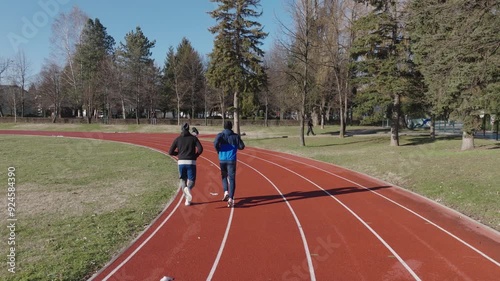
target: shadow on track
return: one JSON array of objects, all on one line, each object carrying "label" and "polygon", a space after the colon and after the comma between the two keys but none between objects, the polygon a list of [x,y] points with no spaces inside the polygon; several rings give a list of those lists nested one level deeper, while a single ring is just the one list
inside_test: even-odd
[{"label": "shadow on track", "polygon": [[[300,200],[319,197],[329,196],[329,194],[335,196],[360,192],[374,191],[380,189],[385,188],[389,188],[392,186],[380,186],[366,189],[357,187],[344,187],[340,188],[324,189],[329,193],[328,195],[324,190],[306,191],[304,192],[300,191],[296,191],[288,193],[283,194],[287,201],[292,202],[290,201]],[[281,195],[277,194],[278,195],[253,196],[238,198],[235,199],[235,203],[234,207],[239,208],[248,208],[261,206],[270,204],[285,203]]]}]

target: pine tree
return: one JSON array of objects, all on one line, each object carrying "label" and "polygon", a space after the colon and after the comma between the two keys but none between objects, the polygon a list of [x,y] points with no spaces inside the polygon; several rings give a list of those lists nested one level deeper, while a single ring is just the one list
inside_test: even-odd
[{"label": "pine tree", "polygon": [[416,77],[415,70],[412,63],[408,37],[404,29],[402,14],[404,10],[398,1],[370,0],[361,0],[358,2],[368,2],[374,6],[374,10],[366,16],[356,21],[356,28],[359,33],[351,50],[351,55],[355,60],[353,67],[356,77],[358,101],[365,108],[358,108],[373,115],[378,111],[381,118],[386,112],[391,119],[391,146],[399,146],[399,124],[401,117],[401,102],[403,97],[413,91]]},{"label": "pine tree", "polygon": [[[180,101],[179,95],[179,91],[176,87],[177,72],[177,64],[174,47],[170,46],[167,52],[163,70],[163,75],[162,79],[164,88],[163,93],[165,100],[165,104],[164,111],[168,110],[170,107],[174,108],[173,102],[176,101]],[[176,110],[173,110],[177,113],[178,125],[180,125],[180,103],[178,102],[176,104]]]},{"label": "pine tree", "polygon": [[164,80],[168,89],[170,89],[175,96],[175,100],[177,104],[177,111],[178,125],[180,125],[180,115],[181,111],[189,111],[191,117],[193,119],[197,108],[201,108],[197,102],[200,101],[204,85],[204,71],[201,57],[197,51],[192,47],[191,42],[184,37],[175,51],[172,47],[169,50],[165,61],[164,74]]},{"label": "pine tree", "polygon": [[263,30],[261,24],[253,19],[258,18],[262,13],[255,10],[260,6],[260,0],[211,0],[212,2],[219,3],[219,7],[209,14],[217,21],[217,25],[210,28],[209,31],[216,35],[213,51],[210,55],[210,63],[207,73],[208,81],[215,87],[221,89],[225,92],[231,91],[234,95],[233,103],[234,111],[234,126],[237,132],[240,133],[239,117],[241,112],[240,103],[241,94],[254,94],[267,80],[264,69],[262,64],[264,53],[260,48],[261,42],[267,35]]},{"label": "pine tree", "polygon": [[95,20],[89,19],[82,32],[82,38],[80,44],[77,45],[76,56],[75,55],[78,67],[79,67],[83,83],[83,104],[86,111],[88,124],[91,122],[92,114],[95,108],[98,86],[99,72],[104,61],[112,54],[115,41],[111,36],[107,34],[106,28],[101,24],[100,20],[96,18]]},{"label": "pine tree", "polygon": [[136,27],[136,30],[128,32],[125,37],[125,43],[120,43],[120,48],[118,52],[120,63],[125,70],[126,75],[129,77],[130,87],[135,108],[136,123],[139,124],[140,112],[143,105],[144,89],[146,84],[146,80],[144,77],[144,72],[152,62],[151,55],[152,55],[151,50],[155,45],[155,40],[151,41],[145,36],[140,27]]},{"label": "pine tree", "polygon": [[499,51],[500,33],[500,18],[498,14],[500,3],[494,0],[415,0],[411,4],[410,27],[416,62],[424,77],[428,90],[427,96],[432,103],[434,112],[440,115],[450,115],[450,118],[462,121],[463,127],[462,150],[474,148],[474,132],[480,128],[481,124],[479,117],[480,113],[485,110],[494,114],[500,111],[498,99],[500,86],[500,55]]}]

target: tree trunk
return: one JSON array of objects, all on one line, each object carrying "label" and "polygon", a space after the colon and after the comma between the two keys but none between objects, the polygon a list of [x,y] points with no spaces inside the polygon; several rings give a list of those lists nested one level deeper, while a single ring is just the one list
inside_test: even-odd
[{"label": "tree trunk", "polygon": [[430,136],[432,140],[435,140],[435,120],[434,116],[432,116],[430,122]]},{"label": "tree trunk", "polygon": [[126,114],[125,103],[123,98],[121,98],[122,115],[122,119],[126,120],[124,119],[126,119]]},{"label": "tree trunk", "polygon": [[139,110],[138,102],[137,100],[136,113],[136,124],[138,125],[140,124],[139,117],[139,113],[140,115]]},{"label": "tree trunk", "polygon": [[326,121],[330,121],[330,117],[332,108],[331,104],[329,103],[326,110],[325,115],[326,115],[325,118]]},{"label": "tree trunk", "polygon": [[472,133],[466,132],[464,130],[462,140],[462,144],[461,151],[474,149],[474,137]]},{"label": "tree trunk", "polygon": [[392,117],[391,132],[391,138],[390,145],[393,146],[399,146],[399,129],[400,109],[400,95],[396,94],[394,98],[393,105]]},{"label": "tree trunk", "polygon": [[54,107],[54,111],[51,117],[52,117],[52,123],[56,123],[57,117],[58,117],[57,106],[57,101],[55,100],[53,101]]},{"label": "tree trunk", "polygon": [[16,98],[17,98],[14,92],[14,122],[17,123],[17,109]]},{"label": "tree trunk", "polygon": [[235,91],[234,94],[234,121],[233,128],[237,129],[236,130],[236,134],[240,134],[240,130],[239,115],[240,110],[239,107],[239,91]]},{"label": "tree trunk", "polygon": [[23,92],[21,96],[21,117],[24,117],[25,115],[25,108],[24,93],[24,89]]},{"label": "tree trunk", "polygon": [[264,126],[267,127],[269,126],[268,121],[268,98],[266,95],[265,102],[265,113],[264,122]]},{"label": "tree trunk", "polygon": [[300,140],[301,146],[305,146],[305,136],[304,138],[305,132],[305,123],[304,125],[305,119],[305,115],[302,109],[301,108],[300,117],[299,115],[300,125]]},{"label": "tree trunk", "polygon": [[343,138],[345,137],[344,132],[345,132],[344,125],[345,124],[344,119],[344,113],[343,102],[342,93],[339,92],[339,105],[340,103],[339,110],[339,116],[340,120],[339,121],[340,123],[339,138]]},{"label": "tree trunk", "polygon": [[349,85],[349,79],[346,79],[346,84],[344,90],[344,110],[343,114],[344,118],[344,122],[342,130],[344,135],[346,134],[346,129],[348,117],[348,97],[349,91],[348,93]]},{"label": "tree trunk", "polygon": [[500,140],[499,139],[499,125],[500,121],[498,120],[494,123],[496,123],[496,141]]},{"label": "tree trunk", "polygon": [[226,94],[225,90],[223,90],[220,96],[221,112],[222,121],[222,125],[224,124],[225,120],[225,92]]},{"label": "tree trunk", "polygon": [[87,124],[91,124],[92,120],[90,119],[92,119],[92,115],[90,106],[87,102],[86,107],[86,116]]},{"label": "tree trunk", "polygon": [[325,114],[326,102],[326,98],[324,97],[323,96],[321,100],[320,113],[320,123],[321,129],[324,129],[325,123]]},{"label": "tree trunk", "polygon": [[[307,90],[307,80],[305,79],[303,83],[302,103],[301,104],[299,120],[300,122],[300,142],[301,146],[305,146],[305,138],[304,134],[305,134],[304,130],[305,114],[305,109]],[[305,73],[307,74],[307,63],[305,69]],[[307,77],[307,76],[308,75],[304,76]]]},{"label": "tree trunk", "polygon": [[178,97],[177,102],[177,124],[178,126],[182,125],[180,123],[180,100]]}]

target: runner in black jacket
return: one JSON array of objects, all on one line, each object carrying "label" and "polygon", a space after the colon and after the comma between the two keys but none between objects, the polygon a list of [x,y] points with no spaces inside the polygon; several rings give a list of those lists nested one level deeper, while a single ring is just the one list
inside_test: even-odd
[{"label": "runner in black jacket", "polygon": [[182,127],[181,135],[175,139],[170,148],[168,153],[173,156],[177,156],[178,160],[179,175],[180,181],[179,186],[184,193],[186,199],[185,204],[186,206],[190,205],[192,200],[191,189],[194,187],[196,178],[196,159],[203,153],[203,147],[197,137],[193,136],[189,131],[189,124],[185,123]]}]

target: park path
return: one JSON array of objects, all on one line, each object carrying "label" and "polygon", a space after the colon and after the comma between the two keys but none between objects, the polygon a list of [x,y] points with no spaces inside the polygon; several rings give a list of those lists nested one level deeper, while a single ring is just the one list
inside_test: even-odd
[{"label": "park path", "polygon": [[[329,164],[291,155],[249,147],[238,153],[236,204],[234,208],[228,208],[222,200],[217,156],[211,141],[214,136],[201,136],[205,151],[198,161],[198,178],[193,194],[193,206],[184,206],[181,191],[151,225],[131,245],[93,276],[91,280],[141,281],[152,280],[158,281],[164,276],[173,277],[177,280],[458,280],[500,280],[500,234],[428,199],[362,174]],[[42,135],[46,136],[88,138],[129,143],[155,149],[165,154],[176,135],[168,134],[51,132],[19,131],[0,131],[0,134]]]}]

